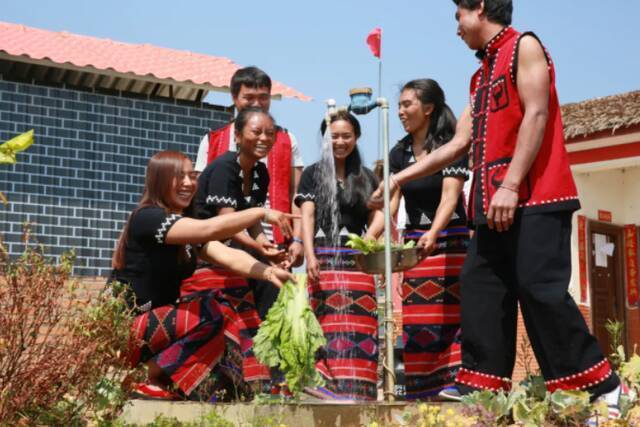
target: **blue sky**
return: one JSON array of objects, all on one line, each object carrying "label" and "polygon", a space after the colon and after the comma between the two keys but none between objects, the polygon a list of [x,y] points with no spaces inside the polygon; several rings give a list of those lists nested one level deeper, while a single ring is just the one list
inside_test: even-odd
[{"label": "blue sky", "polygon": [[[272,110],[278,122],[295,133],[300,141],[307,164],[316,160],[319,154],[317,129],[324,112],[324,99],[335,98],[340,103],[346,103],[349,88],[364,86],[377,87],[377,61],[371,54],[364,40],[369,31],[379,25],[383,30],[383,93],[392,103],[390,127],[392,143],[402,136],[396,106],[400,84],[414,78],[429,77],[438,80],[446,92],[449,103],[457,115],[467,102],[468,80],[478,64],[472,53],[455,34],[454,5],[450,0],[351,0],[315,2],[303,1],[219,1],[111,0],[107,2],[72,0],[48,1],[23,0],[3,3],[0,20],[57,31],[66,31],[132,43],[143,43],[227,57],[242,65],[256,65],[266,70],[271,76],[313,97],[314,101],[308,103],[292,100],[274,101]],[[563,103],[640,89],[640,36],[637,31],[640,14],[640,0],[599,1],[593,0],[514,0],[514,25],[517,29],[535,31],[549,50],[556,64],[558,92]],[[362,118],[364,132],[359,144],[368,165],[378,157],[376,114]],[[217,94],[207,100],[225,105],[230,103],[229,95]]]}]

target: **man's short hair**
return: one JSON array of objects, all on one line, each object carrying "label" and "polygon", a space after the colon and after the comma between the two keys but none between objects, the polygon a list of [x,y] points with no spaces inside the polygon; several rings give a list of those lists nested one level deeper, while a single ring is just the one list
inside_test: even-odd
[{"label": "man's short hair", "polygon": [[271,92],[272,83],[270,77],[262,70],[254,66],[251,66],[239,69],[232,75],[230,88],[233,98],[237,97],[242,86],[244,86],[255,89],[266,87]]},{"label": "man's short hair", "polygon": [[[507,26],[511,25],[513,8],[512,0],[484,0],[484,11],[489,21]],[[456,5],[466,9],[473,10],[479,8],[482,0],[452,0]]]}]

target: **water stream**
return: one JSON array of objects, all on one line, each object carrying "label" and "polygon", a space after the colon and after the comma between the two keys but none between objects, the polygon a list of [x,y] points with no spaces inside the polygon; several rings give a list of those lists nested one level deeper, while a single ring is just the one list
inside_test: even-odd
[{"label": "water stream", "polygon": [[[325,134],[321,136],[322,142],[321,157],[316,177],[318,183],[321,190],[316,201],[316,222],[321,218],[331,218],[329,229],[320,229],[315,238],[324,236],[324,244],[326,250],[332,252],[335,256],[326,258],[324,268],[334,271],[340,295],[347,301],[351,298],[351,293],[345,285],[345,277],[341,271],[348,260],[342,257],[342,248],[344,244],[344,230],[339,230],[340,218],[339,204],[337,194],[338,192],[331,134],[328,127]],[[333,350],[339,353],[339,358],[351,359],[356,349],[356,345],[349,346],[343,343],[351,342],[355,344],[352,334],[344,330],[334,335],[333,339],[326,344]],[[345,304],[336,308],[337,315],[344,324],[348,324],[346,317],[349,313],[351,304]],[[355,374],[355,367],[348,373],[352,378]]]}]

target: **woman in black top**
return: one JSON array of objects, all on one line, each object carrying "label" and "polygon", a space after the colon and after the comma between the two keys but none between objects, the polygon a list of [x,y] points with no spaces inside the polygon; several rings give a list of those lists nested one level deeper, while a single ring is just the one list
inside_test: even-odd
[{"label": "woman in black top", "polygon": [[[219,303],[213,293],[205,292],[188,299],[180,299],[180,282],[195,270],[196,255],[210,261],[220,263],[239,273],[280,283],[292,277],[288,272],[260,263],[246,253],[229,248],[217,242],[257,223],[262,219],[291,231],[287,214],[262,208],[249,209],[232,215],[205,220],[189,218],[183,215],[190,204],[196,190],[196,175],[191,162],[183,153],[164,151],[153,156],[148,163],[144,192],[138,206],[132,213],[114,251],[112,279],[130,285],[132,299],[140,313],[135,320],[133,331],[136,341],[130,358],[134,364],[145,362],[149,368],[149,384],[139,386],[137,392],[153,397],[168,398],[172,395],[161,387],[172,382],[187,397],[197,394],[200,383],[213,372],[220,383],[231,381],[238,383],[229,354],[237,345],[238,339],[233,340],[233,327],[237,317],[233,310]],[[223,357],[228,363],[217,366]]]},{"label": "woman in black top", "polygon": [[[460,323],[459,276],[469,239],[462,193],[463,184],[468,174],[467,157],[435,174],[406,183],[394,195],[392,201],[392,213],[397,212],[400,196],[404,197],[407,217],[404,239],[417,241],[426,258],[414,268],[405,272],[402,286],[403,310],[404,361],[407,399],[428,399],[437,395],[442,389],[452,386],[461,362],[459,334]],[[407,134],[390,152],[390,169],[392,173],[401,171],[451,139],[455,132],[455,117],[445,102],[444,93],[436,81],[429,79],[412,80],[404,86],[399,99],[399,117]]]},{"label": "woman in black top", "polygon": [[[198,180],[198,190],[194,199],[194,215],[199,218],[224,217],[235,212],[265,206],[270,179],[265,163],[260,160],[267,157],[275,141],[276,128],[274,120],[269,114],[258,108],[246,108],[239,113],[234,123],[237,151],[229,151],[212,161],[204,170]],[[269,368],[259,363],[253,353],[253,339],[260,322],[277,296],[278,289],[271,282],[248,280],[219,265],[207,265],[197,270],[193,277],[183,282],[182,291],[184,295],[204,289],[217,289],[230,301],[243,320],[240,329],[244,378],[255,392],[271,392],[273,387]],[[287,256],[286,252],[277,248],[265,235],[260,222],[247,229],[235,234],[229,244],[248,252],[267,262],[279,263]],[[265,298],[264,292],[275,295],[273,299]],[[257,311],[258,306],[262,308],[262,313]]]},{"label": "woman in black top", "polygon": [[327,338],[327,343],[316,367],[326,380],[328,386],[317,390],[319,397],[339,399],[375,400],[377,396],[377,363],[378,359],[376,297],[373,276],[356,271],[353,250],[345,247],[348,233],[364,235],[367,227],[380,212],[368,210],[366,201],[377,184],[377,180],[372,171],[363,166],[356,145],[361,133],[359,123],[353,115],[344,111],[332,116],[329,125],[323,121],[321,128],[322,133],[329,132],[332,146],[332,158],[324,159],[304,169],[294,202],[301,207],[303,238],[312,306]]}]

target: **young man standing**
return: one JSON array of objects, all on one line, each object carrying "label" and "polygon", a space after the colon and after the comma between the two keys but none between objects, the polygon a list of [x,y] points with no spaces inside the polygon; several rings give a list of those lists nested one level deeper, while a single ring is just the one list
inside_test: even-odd
[{"label": "young man standing", "polygon": [[[390,188],[394,192],[401,183],[438,171],[470,150],[470,167],[474,175],[469,204],[469,216],[476,228],[461,275],[462,349],[462,368],[456,378],[457,389],[442,393],[443,397],[453,398],[480,389],[496,391],[509,389],[516,353],[517,306],[519,302],[530,341],[549,390],[588,390],[594,398],[606,394],[608,403],[616,404],[620,383],[587,326],[568,290],[571,271],[570,249],[571,219],[573,212],[580,207],[565,148],[553,62],[534,33],[521,34],[511,27],[512,0],[453,0],[457,7],[458,34],[481,61],[481,65],[470,81],[471,103],[460,117],[455,138],[409,168],[391,177]],[[372,196],[372,205],[379,206],[382,194],[382,186]]]},{"label": "young man standing", "polygon": [[[266,160],[270,178],[268,201],[269,207],[285,212],[299,213],[299,209],[292,201],[292,195],[296,192],[304,164],[296,138],[284,128],[278,126],[274,145]],[[259,68],[251,66],[237,70],[232,77],[230,87],[233,103],[238,112],[249,107],[258,107],[268,112],[270,107],[272,82],[269,76]],[[228,151],[236,151],[234,137],[234,125],[232,121],[223,127],[209,132],[201,139],[194,170],[201,172],[214,159]],[[264,233],[278,245],[286,244],[288,255],[287,265],[298,266],[303,263],[303,250],[301,238],[300,221],[294,220],[294,238],[289,242],[285,242],[279,230],[273,228],[268,224],[263,224]],[[278,289],[269,282],[253,283],[254,295],[259,316],[263,319],[277,297]]]}]

